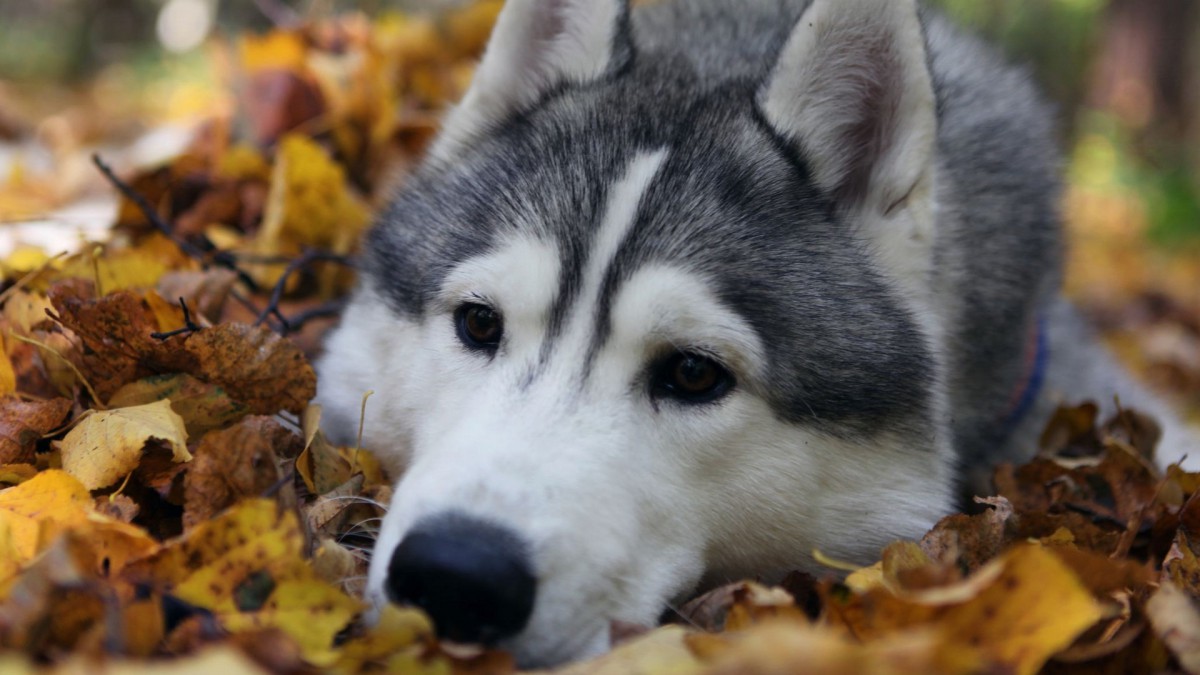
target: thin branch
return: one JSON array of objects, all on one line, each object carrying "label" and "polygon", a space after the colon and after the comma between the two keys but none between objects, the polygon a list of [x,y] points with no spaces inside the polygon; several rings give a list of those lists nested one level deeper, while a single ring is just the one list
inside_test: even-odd
[{"label": "thin branch", "polygon": [[101,158],[98,154],[92,154],[92,161],[109,182],[138,207],[151,225],[168,238],[188,256],[201,261],[205,260],[206,254],[175,233],[173,227],[161,218],[156,209],[138,192],[127,183],[120,179],[111,168]]},{"label": "thin branch", "polygon": [[310,321],[337,316],[345,309],[345,299],[340,299],[317,306],[285,318],[282,334],[286,335],[300,330]]},{"label": "thin branch", "polygon": [[248,273],[238,267],[233,256],[216,248],[212,243],[204,239],[204,249],[199,248],[175,232],[173,226],[166,222],[146,199],[126,182],[122,181],[108,165],[96,153],[92,157],[93,162],[110,183],[128,199],[134,203],[152,226],[173,242],[185,255],[198,261],[206,267],[212,264],[234,271],[238,276],[239,280],[254,292],[260,290],[258,285]]},{"label": "thin branch", "polygon": [[296,470],[293,466],[273,484],[260,494],[261,498],[272,498],[284,487],[295,480]]},{"label": "thin branch", "polygon": [[331,262],[353,268],[353,263],[345,256],[340,255],[325,251],[309,249],[303,252],[301,256],[291,261],[273,288],[267,307],[261,311],[254,325],[263,325],[269,316],[273,314],[282,321],[285,332],[291,330],[290,321],[280,313],[278,308],[291,276],[300,270],[316,262]]},{"label": "thin branch", "polygon": [[151,337],[158,340],[163,341],[176,336],[193,333],[198,331],[202,328],[192,320],[191,314],[185,299],[180,296],[179,301],[184,317],[184,327],[175,330],[166,332],[155,332],[151,333]]}]

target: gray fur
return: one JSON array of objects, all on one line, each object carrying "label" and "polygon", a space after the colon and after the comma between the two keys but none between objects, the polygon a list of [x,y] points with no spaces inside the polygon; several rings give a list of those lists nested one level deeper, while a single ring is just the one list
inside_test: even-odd
[{"label": "gray fur", "polygon": [[[672,148],[671,165],[649,194],[638,224],[608,275],[606,298],[640,265],[664,259],[702,271],[721,287],[726,301],[751,318],[767,343],[788,346],[774,354],[773,382],[764,383],[781,417],[825,426],[832,434],[869,433],[900,422],[917,438],[933,421],[927,417],[930,360],[913,324],[871,266],[852,229],[837,221],[834,204],[810,184],[801,154],[774,137],[758,116],[753,99],[807,2],[757,2],[730,12],[726,0],[657,3],[633,12],[632,63],[598,84],[557,90],[537,108],[511,120],[448,167],[429,167],[410,180],[369,238],[367,275],[403,312],[420,314],[427,298],[453,264],[480,253],[506,228],[529,226],[558,241],[566,266],[554,326],[559,326],[571,300],[608,186],[634,152],[664,145]],[[926,16],[930,60],[940,111],[941,208],[937,249],[938,287],[961,299],[951,318],[950,388],[957,448],[970,465],[1004,445],[1003,408],[1022,375],[1027,329],[1057,291],[1062,242],[1057,211],[1059,162],[1050,113],[1022,70],[1009,67],[986,48],[931,14]]]},{"label": "gray fur", "polygon": [[[655,507],[631,520],[590,523],[608,533],[542,530],[529,549],[558,566],[537,583],[558,601],[539,601],[530,630],[515,643],[533,664],[583,652],[552,612],[573,616],[569,586],[630,605],[732,574],[761,574],[808,563],[814,540],[857,560],[897,536],[917,536],[950,506],[953,473],[971,491],[985,492],[992,463],[1030,457],[1040,428],[1059,401],[1092,399],[1111,409],[1113,400],[1169,418],[1169,411],[1113,364],[1059,291],[1063,251],[1058,150],[1053,114],[1025,73],[929,11],[921,17],[937,121],[932,172],[926,161],[931,138],[929,79],[911,77],[921,49],[911,5],[905,5],[905,39],[879,43],[908,57],[871,72],[919,84],[904,104],[889,90],[895,119],[921,118],[902,129],[917,151],[888,155],[887,123],[866,127],[871,152],[847,147],[846,156],[906,165],[887,176],[914,188],[897,203],[896,220],[854,214],[872,193],[859,184],[822,189],[813,175],[824,156],[781,128],[788,118],[761,96],[778,79],[780,54],[791,38],[810,0],[661,0],[619,15],[605,73],[583,83],[556,76],[552,63],[521,100],[538,102],[503,119],[469,118],[451,144],[406,181],[366,240],[362,287],[320,368],[330,431],[353,439],[362,390],[381,391],[374,439],[404,464],[408,445],[421,446],[403,479],[382,532],[380,545],[395,547],[421,508],[487,508],[470,495],[484,494],[510,523],[524,523],[529,511],[585,503],[627,517],[653,496],[720,505],[705,509]],[[613,375],[634,414],[595,419],[573,404],[587,390],[604,358],[618,369],[654,368],[613,339],[616,298],[637,273],[661,264],[704,290],[703,298],[762,346],[767,367],[736,373],[735,394],[662,415],[646,375]],[[558,278],[526,332],[513,386],[478,388],[494,359],[510,365],[503,340],[484,358],[455,338],[445,281],[469,261],[517,240],[558,251]],[[660,159],[610,262],[604,259],[597,303],[580,296],[598,282],[592,256],[600,231],[635,159]],[[595,545],[613,561],[675,548],[646,546],[632,528],[665,523],[660,530],[698,547],[675,563],[679,577],[658,577],[664,563],[588,571],[576,548]],[[909,248],[880,250],[879,223],[918,224],[932,201],[932,271],[913,282],[888,254]],[[645,447],[620,424],[638,419],[638,431],[688,439],[687,456]],[[495,409],[479,418],[432,395],[448,377],[471,393],[459,399]],[[1036,380],[1029,367],[1041,356],[1045,380],[1023,415],[1015,402]],[[423,374],[403,396],[387,394],[382,372],[399,378],[413,370]],[[741,435],[703,438],[706,421],[719,418]],[[668,463],[631,477],[630,454]],[[562,427],[526,411],[531,402],[578,426]],[[544,437],[583,453],[583,461],[562,461]],[[509,7],[563,8],[562,0],[511,0]],[[450,463],[477,460],[480,445],[490,453],[486,472]],[[856,165],[851,180],[873,184],[875,167]],[[377,596],[388,570],[375,563],[371,577]],[[588,485],[598,466],[609,472],[605,486]],[[677,525],[707,519],[717,534]],[[628,493],[646,479],[662,494]],[[441,415],[446,428],[419,428],[425,418]],[[607,632],[608,615],[584,617]],[[467,445],[446,453],[446,434]],[[388,327],[410,336],[402,350]],[[644,581],[649,591],[620,596]],[[640,604],[633,620],[649,620]],[[882,90],[896,82],[865,82]]]}]

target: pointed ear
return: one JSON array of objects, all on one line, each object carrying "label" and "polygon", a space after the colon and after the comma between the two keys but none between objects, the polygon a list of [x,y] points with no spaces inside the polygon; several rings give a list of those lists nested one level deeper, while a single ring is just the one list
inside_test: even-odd
[{"label": "pointed ear", "polygon": [[499,15],[485,54],[462,101],[446,118],[441,135],[431,151],[436,158],[448,158],[488,129],[533,106],[546,94],[559,86],[592,82],[620,68],[633,56],[628,27],[628,0],[507,0]]},{"label": "pointed ear", "polygon": [[819,186],[828,192],[842,209],[870,209],[881,215],[891,214],[930,181],[936,137],[935,100],[926,59],[924,35],[915,0],[814,0],[791,34],[770,77],[758,96],[760,109],[771,126],[798,149],[808,163]]}]

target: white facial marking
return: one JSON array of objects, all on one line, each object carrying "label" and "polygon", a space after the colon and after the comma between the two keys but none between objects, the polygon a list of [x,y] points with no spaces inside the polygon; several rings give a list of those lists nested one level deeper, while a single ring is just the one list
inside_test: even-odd
[{"label": "white facial marking", "polygon": [[[639,204],[668,157],[664,149],[638,156],[611,189],[563,334],[554,342],[550,368],[528,383],[521,378],[539,358],[551,306],[558,296],[561,267],[559,247],[533,237],[514,236],[452,270],[421,321],[397,318],[371,293],[362,293],[329,348],[339,370],[323,372],[322,389],[340,416],[356,415],[361,389],[378,391],[368,408],[367,447],[401,449],[405,471],[381,530],[368,580],[368,597],[382,604],[392,552],[417,521],[453,511],[507,528],[529,545],[538,586],[534,612],[525,630],[506,644],[524,665],[547,665],[606,650],[611,620],[651,624],[667,602],[691,591],[707,575],[713,581],[805,566],[814,546],[831,555],[865,562],[892,536],[920,534],[949,503],[945,439],[933,439],[937,453],[884,434],[865,443],[836,440],[779,419],[763,394],[769,374],[768,346],[744,318],[724,305],[703,273],[661,263],[637,269],[613,296],[610,335],[594,358],[591,376],[581,388],[579,374],[594,340],[595,312],[606,273],[636,220]],[[672,348],[710,353],[733,372],[738,384],[726,397],[705,406],[652,397],[647,366]],[[505,318],[501,349],[491,356],[471,352],[458,341],[452,317],[459,304],[484,300]]]},{"label": "white facial marking", "polygon": [[577,303],[572,309],[571,319],[563,341],[568,344],[578,343],[591,331],[605,276],[626,237],[636,221],[642,198],[662,168],[669,152],[664,148],[654,152],[640,154],[633,160],[624,176],[612,186],[602,221],[598,230],[594,236],[584,269]]}]

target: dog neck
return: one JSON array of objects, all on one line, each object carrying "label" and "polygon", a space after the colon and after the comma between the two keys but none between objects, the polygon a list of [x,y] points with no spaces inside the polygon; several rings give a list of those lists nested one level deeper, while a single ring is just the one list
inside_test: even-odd
[{"label": "dog neck", "polygon": [[1044,318],[1039,316],[1032,323],[1028,331],[1021,377],[1017,383],[1000,418],[1001,428],[1006,435],[1014,430],[1024,419],[1033,407],[1044,385],[1048,361],[1048,348]]}]

